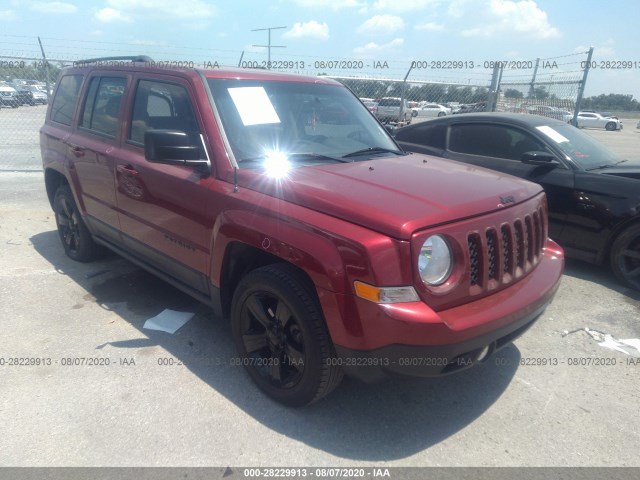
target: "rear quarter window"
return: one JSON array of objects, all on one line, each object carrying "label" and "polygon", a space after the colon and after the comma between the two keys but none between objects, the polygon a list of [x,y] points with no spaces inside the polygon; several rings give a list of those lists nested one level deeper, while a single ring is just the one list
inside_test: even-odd
[{"label": "rear quarter window", "polygon": [[51,113],[51,120],[68,126],[72,124],[73,119],[77,104],[80,88],[82,83],[83,75],[66,75],[60,79],[58,88],[52,104]]}]

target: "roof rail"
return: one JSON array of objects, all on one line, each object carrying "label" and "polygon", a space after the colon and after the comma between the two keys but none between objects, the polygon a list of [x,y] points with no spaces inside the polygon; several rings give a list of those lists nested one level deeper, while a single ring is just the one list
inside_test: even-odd
[{"label": "roof rail", "polygon": [[73,61],[74,65],[104,62],[117,61],[145,62],[150,62],[154,61],[148,56],[144,55],[139,55],[135,56],[122,56],[102,57]]}]

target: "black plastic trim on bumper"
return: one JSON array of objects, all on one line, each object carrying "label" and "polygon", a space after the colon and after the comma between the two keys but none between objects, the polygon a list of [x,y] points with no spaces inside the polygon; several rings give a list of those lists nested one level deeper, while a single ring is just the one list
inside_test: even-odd
[{"label": "black plastic trim on bumper", "polygon": [[[380,381],[392,375],[398,375],[418,377],[438,377],[466,369],[488,358],[494,352],[515,340],[533,325],[547,306],[546,302],[541,308],[517,321],[488,333],[464,342],[453,344],[420,346],[395,344],[372,350],[355,350],[335,345],[337,356],[335,362],[342,367],[346,375],[368,383]],[[489,351],[478,361],[478,357],[486,346]]]}]

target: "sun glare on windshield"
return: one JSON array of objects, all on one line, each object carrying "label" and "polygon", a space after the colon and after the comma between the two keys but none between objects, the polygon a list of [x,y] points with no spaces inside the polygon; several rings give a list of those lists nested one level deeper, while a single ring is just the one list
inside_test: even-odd
[{"label": "sun glare on windshield", "polygon": [[271,177],[277,179],[285,178],[291,169],[291,165],[286,154],[285,153],[277,151],[266,152],[263,165],[267,174]]}]

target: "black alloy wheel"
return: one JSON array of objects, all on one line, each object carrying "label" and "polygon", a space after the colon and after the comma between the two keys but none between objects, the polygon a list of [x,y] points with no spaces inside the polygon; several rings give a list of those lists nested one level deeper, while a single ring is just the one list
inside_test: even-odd
[{"label": "black alloy wheel", "polygon": [[617,277],[631,287],[640,290],[640,223],[630,227],[617,237],[612,246],[611,253],[611,266],[613,271]]},{"label": "black alloy wheel", "polygon": [[232,333],[240,356],[239,360],[260,389],[275,400],[290,406],[302,406],[320,399],[336,387],[342,378],[342,370],[336,366],[334,350],[315,294],[306,278],[289,264],[278,264],[260,268],[249,273],[241,281],[234,294],[232,308]]},{"label": "black alloy wheel", "polygon": [[86,226],[76,205],[71,191],[68,185],[62,185],[57,190],[54,197],[54,209],[56,222],[60,238],[66,254],[74,260],[82,262],[89,262],[99,257],[103,253],[103,248],[94,242]]}]

